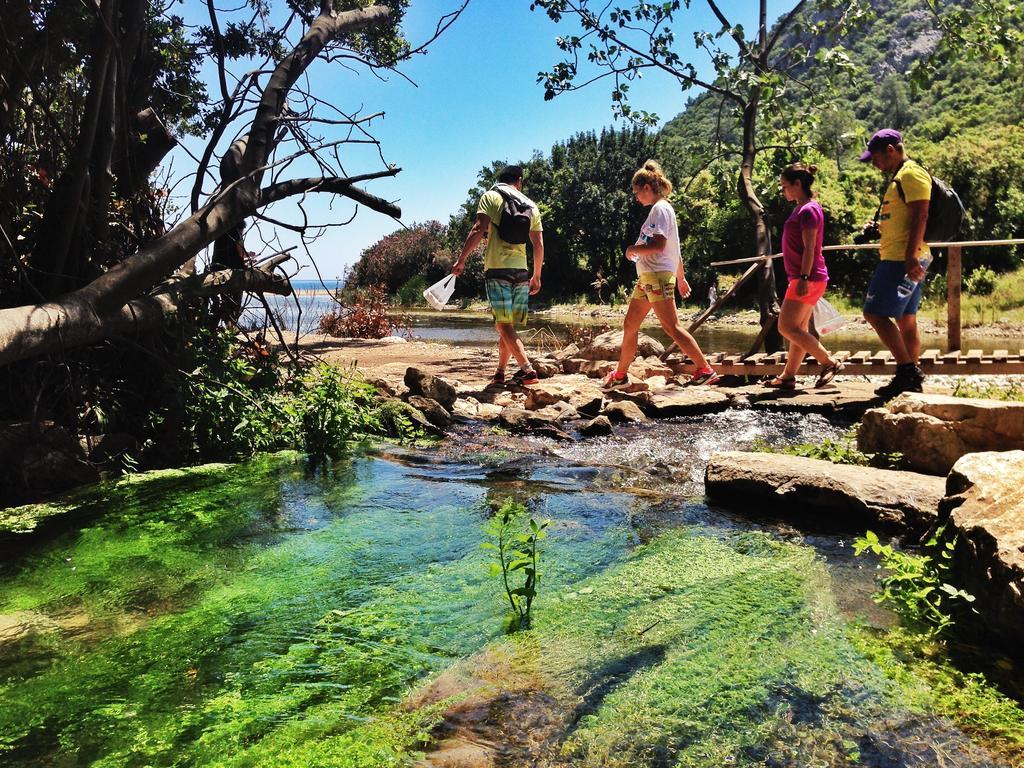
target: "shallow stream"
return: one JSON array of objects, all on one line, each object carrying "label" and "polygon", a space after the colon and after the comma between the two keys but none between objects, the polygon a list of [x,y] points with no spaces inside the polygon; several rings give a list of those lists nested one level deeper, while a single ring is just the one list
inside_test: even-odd
[{"label": "shallow stream", "polygon": [[[812,766],[1014,766],[1024,762],[1024,711],[979,675],[971,675],[897,631],[893,617],[872,603],[875,563],[853,558],[848,534],[801,532],[748,510],[722,511],[705,505],[701,478],[707,455],[723,448],[816,441],[844,431],[821,418],[736,411],[622,430],[612,437],[569,446],[469,430],[428,450],[382,447],[331,465],[314,467],[294,455],[278,455],[239,465],[150,473],[88,490],[71,501],[79,509],[75,529],[5,550],[0,581],[0,764],[15,766],[405,766]],[[486,519],[510,495],[552,524],[541,555],[542,577],[531,630],[507,634],[507,602],[481,548]]]}]

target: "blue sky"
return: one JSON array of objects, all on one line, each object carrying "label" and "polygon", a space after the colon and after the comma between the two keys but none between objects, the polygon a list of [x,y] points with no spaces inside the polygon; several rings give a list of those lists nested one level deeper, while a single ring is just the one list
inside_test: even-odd
[{"label": "blue sky", "polygon": [[[567,20],[556,26],[543,12],[529,10],[529,0],[471,0],[464,14],[426,53],[401,66],[401,71],[416,84],[392,74],[385,83],[371,74],[320,63],[309,70],[310,84],[316,94],[347,111],[386,112],[385,118],[372,123],[372,133],[380,140],[385,160],[404,169],[397,177],[367,183],[367,190],[399,203],[404,224],[436,219],[446,223],[475,183],[477,170],[494,159],[527,159],[534,150],[547,152],[552,144],[579,132],[613,124],[609,82],[605,80],[547,102],[535,76],[561,58],[554,38],[576,31]],[[331,280],[356,260],[362,250],[402,225],[374,211],[363,209],[349,226],[331,229],[310,249],[325,279]],[[668,120],[681,111],[687,97],[668,75],[654,74],[631,86],[631,103]],[[457,0],[413,0],[404,25],[407,38],[415,43],[431,36],[439,16],[457,6]],[[718,26],[704,3],[695,0],[692,10],[681,12],[674,32],[690,51],[694,29],[714,30]],[[320,194],[306,206],[312,221],[343,221],[353,214],[352,203]],[[381,169],[376,149],[354,147],[345,150],[346,172],[354,174]],[[749,30],[756,28],[755,4],[749,0],[723,0],[722,9]],[[172,12],[182,13],[189,22],[202,23],[207,17],[201,0],[186,0]],[[296,222],[296,212],[283,205],[274,209],[273,217]],[[294,234],[278,231],[282,244],[295,243]],[[777,0],[768,6],[775,16],[787,6]],[[249,249],[260,250],[258,237],[246,238]],[[189,160],[177,155],[176,167],[189,167]],[[311,269],[304,268],[299,278],[315,278]],[[706,64],[701,54],[693,54],[694,63]]]}]

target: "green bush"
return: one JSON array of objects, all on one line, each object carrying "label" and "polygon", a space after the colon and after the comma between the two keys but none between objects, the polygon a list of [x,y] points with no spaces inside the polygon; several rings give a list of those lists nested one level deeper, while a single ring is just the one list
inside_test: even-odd
[{"label": "green bush", "polygon": [[422,306],[426,304],[423,293],[428,286],[425,277],[420,275],[416,275],[404,283],[398,290],[395,295],[396,302],[401,306],[407,307]]},{"label": "green bush", "polygon": [[[361,436],[379,434],[415,439],[417,433],[409,421],[399,429],[379,417],[374,388],[363,380],[354,368],[345,370],[320,362],[311,364],[283,359],[263,343],[229,331],[217,333],[199,331],[182,371],[180,415],[187,453],[195,460],[242,459],[261,452],[292,448],[317,457],[337,457]],[[154,421],[163,423],[167,413],[155,414]]]},{"label": "green bush", "polygon": [[967,292],[973,295],[982,295],[987,296],[992,294],[996,287],[997,281],[997,275],[990,267],[980,266],[973,271],[966,279],[964,285]]}]

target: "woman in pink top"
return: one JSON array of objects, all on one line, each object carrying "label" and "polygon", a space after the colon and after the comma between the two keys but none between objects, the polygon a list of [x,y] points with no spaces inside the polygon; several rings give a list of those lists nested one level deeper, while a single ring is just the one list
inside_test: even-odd
[{"label": "woman in pink top", "polygon": [[841,362],[833,360],[817,338],[808,332],[808,325],[814,306],[824,295],[828,280],[828,274],[822,251],[824,213],[812,190],[817,166],[797,163],[787,167],[780,176],[780,184],[785,199],[794,203],[794,208],[783,228],[783,260],[789,282],[779,319],[779,332],[791,342],[783,373],[766,382],[767,386],[782,389],[795,389],[796,375],[806,354],[811,354],[823,367],[815,386],[822,387],[829,383],[844,366]]}]

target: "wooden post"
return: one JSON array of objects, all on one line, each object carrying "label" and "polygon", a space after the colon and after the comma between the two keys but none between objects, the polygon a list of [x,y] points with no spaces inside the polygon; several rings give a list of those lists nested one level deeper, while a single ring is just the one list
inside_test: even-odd
[{"label": "wooden post", "polygon": [[961,266],[961,245],[950,245],[947,250],[947,337],[948,351],[952,352],[961,349],[961,313],[960,309],[962,271]]},{"label": "wooden post", "polygon": [[[752,264],[724,295],[721,296],[716,302],[701,313],[690,325],[686,330],[691,334],[697,330],[708,318],[731,298],[738,290],[757,270],[761,265],[763,259],[759,259],[756,263]],[[659,358],[664,361],[678,346],[674,341]]]}]

